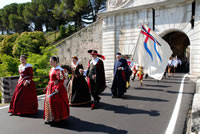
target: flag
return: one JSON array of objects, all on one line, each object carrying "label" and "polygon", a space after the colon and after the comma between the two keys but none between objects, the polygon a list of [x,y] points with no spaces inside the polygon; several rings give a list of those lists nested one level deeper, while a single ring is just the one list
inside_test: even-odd
[{"label": "flag", "polygon": [[158,35],[145,25],[142,25],[141,31],[139,35],[135,50],[133,54],[133,58],[136,65],[145,67],[144,68],[144,71],[151,77],[158,80],[161,80],[164,73],[166,69],[166,67],[168,63],[169,58],[172,54],[169,44]]}]

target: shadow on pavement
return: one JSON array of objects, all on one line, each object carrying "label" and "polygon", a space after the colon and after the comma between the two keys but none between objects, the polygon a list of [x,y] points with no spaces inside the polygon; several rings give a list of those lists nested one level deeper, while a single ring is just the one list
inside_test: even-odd
[{"label": "shadow on pavement", "polygon": [[[167,91],[167,93],[175,94],[179,94],[179,92],[175,91]],[[186,94],[193,95],[195,94],[191,92],[182,92],[182,94]]]},{"label": "shadow on pavement", "polygon": [[[169,83],[173,84],[171,83],[176,84],[181,84],[181,80],[180,82],[172,81],[163,80],[158,83],[168,83],[171,84]],[[190,84],[188,82],[184,82],[184,84]]]},{"label": "shadow on pavement", "polygon": [[156,85],[148,84],[144,84],[145,86],[150,87],[154,87],[167,88],[172,86],[161,85],[158,85],[154,84]]},{"label": "shadow on pavement", "polygon": [[129,108],[124,106],[119,106],[105,103],[101,102],[99,105],[100,108],[105,110],[112,111],[115,113],[124,114],[147,114],[151,116],[160,116],[160,112],[156,110],[150,110],[150,111],[138,109]]},{"label": "shadow on pavement", "polygon": [[122,99],[133,100],[147,101],[151,101],[155,102],[153,101],[162,102],[168,102],[168,100],[161,99],[155,98],[144,97],[134,96],[128,95],[124,95]]},{"label": "shadow on pavement", "polygon": [[119,130],[119,129],[104,125],[105,124],[98,124],[82,120],[78,118],[72,116],[71,115],[68,119],[54,124],[50,126],[54,127],[61,128],[74,131],[81,132],[93,132],[97,133],[100,132],[110,134],[126,134],[129,132],[125,130]]},{"label": "shadow on pavement", "polygon": [[151,91],[149,90],[154,91],[165,91],[161,89],[157,89],[147,88],[134,88],[134,90],[144,90]]},{"label": "shadow on pavement", "polygon": [[104,92],[99,95],[103,96],[113,96],[111,95],[113,94]]},{"label": "shadow on pavement", "polygon": [[29,118],[42,119],[43,119],[43,110],[40,110],[40,108],[36,114],[30,114],[20,115],[20,117]]}]

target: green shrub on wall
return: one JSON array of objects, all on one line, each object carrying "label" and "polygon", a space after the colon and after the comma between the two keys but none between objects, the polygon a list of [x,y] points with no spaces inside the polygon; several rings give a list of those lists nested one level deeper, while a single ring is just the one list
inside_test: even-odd
[{"label": "green shrub on wall", "polygon": [[59,28],[59,30],[60,36],[58,37],[63,38],[66,36],[66,31],[65,33],[66,29],[64,25],[61,25]]}]

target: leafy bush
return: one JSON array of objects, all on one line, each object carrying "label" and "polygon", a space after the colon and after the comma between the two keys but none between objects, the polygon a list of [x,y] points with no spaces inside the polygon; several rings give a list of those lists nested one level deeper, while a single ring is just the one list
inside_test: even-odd
[{"label": "leafy bush", "polygon": [[52,31],[54,32],[49,32],[45,33],[45,38],[46,38],[48,43],[51,44],[52,44],[56,41],[59,36],[59,32],[57,31]]},{"label": "leafy bush", "polygon": [[9,35],[2,37],[4,36],[0,37],[0,42],[1,40],[0,45],[0,53],[3,54],[12,55],[13,47],[17,38],[18,38],[19,34],[11,34],[13,35]]},{"label": "leafy bush", "polygon": [[58,38],[60,39],[66,37],[66,29],[64,25],[61,25],[59,28],[59,32],[60,34]]},{"label": "leafy bush", "polygon": [[48,76],[50,68],[51,68],[49,62],[50,57],[56,54],[57,51],[56,50],[55,46],[50,46],[48,47],[41,47],[41,53],[43,54],[29,53],[29,55],[27,61],[28,63],[32,64],[34,73],[34,80],[36,83],[36,88],[44,88],[47,84],[48,80]]},{"label": "leafy bush", "polygon": [[[34,79],[33,79],[36,83],[36,88],[43,88],[47,85],[48,79],[49,70],[50,70],[49,60],[51,56],[56,55],[56,47],[54,46],[48,46],[48,45],[47,41],[42,32],[33,32],[31,33],[25,32],[20,35],[16,34],[6,36],[1,43],[4,42],[3,46],[1,50],[5,50],[2,55],[0,52],[0,77],[7,77],[12,76],[19,75],[18,71],[18,67],[20,63],[19,58],[19,56],[23,54],[28,55],[27,63],[31,63],[33,67]],[[43,92],[39,89],[38,94],[40,94]],[[12,55],[12,51],[13,53],[15,55]]]},{"label": "leafy bush", "polygon": [[5,55],[0,55],[1,59],[0,60],[0,77],[13,76],[19,75],[18,74],[18,66],[20,63],[19,64],[19,60],[18,58],[14,58],[11,56],[4,54]]},{"label": "leafy bush", "polygon": [[5,35],[0,35],[0,44],[1,42],[5,37]]},{"label": "leafy bush", "polygon": [[69,25],[66,30],[66,35],[69,36],[73,34],[75,32],[76,32],[75,26],[73,26]]},{"label": "leafy bush", "polygon": [[38,31],[36,32],[25,32],[20,35],[17,39],[13,48],[13,55],[17,57],[18,57],[23,54],[28,54],[29,52],[34,53],[41,54],[41,52],[40,47],[42,46],[46,47],[48,46],[47,39],[46,41],[44,34],[42,32],[38,32]]},{"label": "leafy bush", "polygon": [[76,32],[75,26],[68,25],[68,26],[66,29],[62,24],[60,27],[59,35],[57,39],[55,40],[57,41],[64,38],[69,36],[73,34],[75,32]]}]

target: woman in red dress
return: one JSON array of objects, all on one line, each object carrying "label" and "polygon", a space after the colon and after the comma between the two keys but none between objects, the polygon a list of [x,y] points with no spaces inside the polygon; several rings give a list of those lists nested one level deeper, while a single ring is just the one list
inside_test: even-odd
[{"label": "woman in red dress", "polygon": [[21,55],[20,58],[21,65],[19,67],[20,79],[19,77],[18,83],[14,92],[10,105],[9,111],[7,111],[11,113],[11,115],[33,114],[38,112],[38,103],[36,91],[35,85],[32,79],[33,77],[33,72],[31,64],[27,64],[26,61],[27,57],[25,55]]},{"label": "woman in red dress", "polygon": [[64,78],[64,73],[63,69],[59,66],[58,67],[59,58],[54,56],[50,58],[50,64],[52,67],[49,73],[49,76],[50,80],[47,87],[46,86],[45,92],[44,109],[44,116],[45,124],[50,124],[56,121],[56,122],[59,121],[66,119],[69,117],[69,104],[67,94],[67,92],[64,86],[64,82],[65,76]]}]

